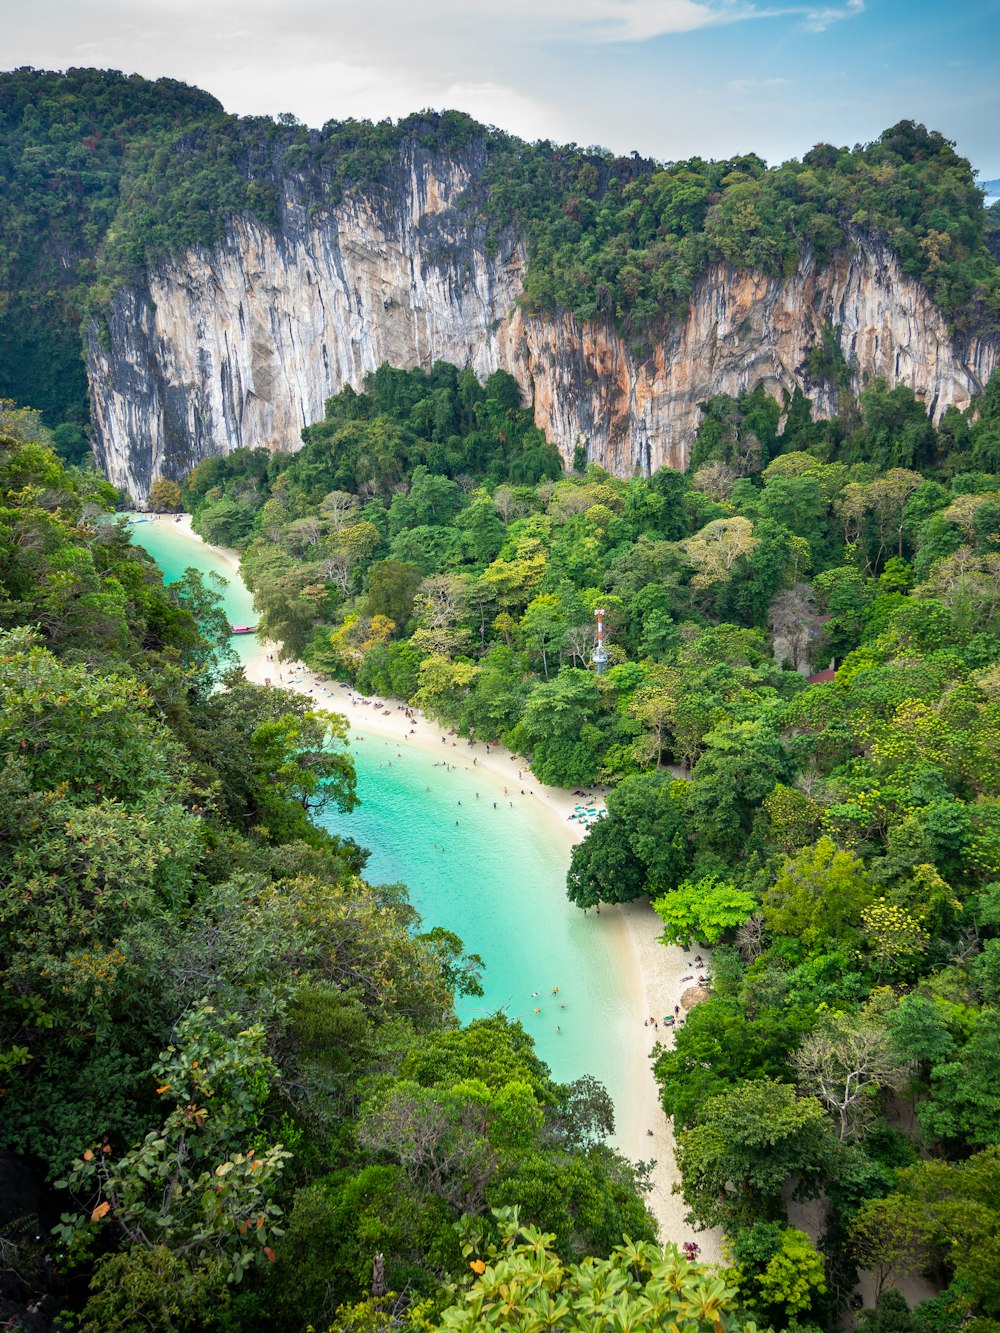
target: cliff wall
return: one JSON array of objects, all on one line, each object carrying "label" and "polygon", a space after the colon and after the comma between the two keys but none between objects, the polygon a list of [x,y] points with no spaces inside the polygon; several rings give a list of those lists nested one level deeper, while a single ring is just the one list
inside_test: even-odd
[{"label": "cliff wall", "polygon": [[820,341],[824,321],[833,325],[860,384],[873,375],[910,386],[937,419],[950,403],[964,407],[1000,361],[1000,347],[977,341],[955,344],[938,309],[919,285],[902,275],[893,253],[862,238],[825,270],[806,259],[792,277],[774,279],[717,265],[697,285],[685,321],[641,360],[612,327],[581,326],[571,317],[530,317],[517,308],[526,253],[515,236],[493,250],[468,206],[477,175],[476,162],[446,162],[411,149],[384,190],[348,196],[332,208],[322,206],[294,181],[285,181],[281,226],[272,230],[247,216],[234,219],[217,247],[190,251],[150,272],[147,283],[117,292],[104,331],[91,327],[86,357],[97,452],[113,482],[141,500],[156,476],[180,477],[201,458],[242,447],[295,450],[303,426],[322,418],[325,398],[386,362],[428,366],[437,358],[472,367],[482,377],[500,367],[514,375],[539,424],[568,460],[582,441],[591,460],[622,476],[686,464],[705,398],[764,384],[772,395],[801,386],[825,416],[836,408],[831,391],[805,379],[805,354]]}]

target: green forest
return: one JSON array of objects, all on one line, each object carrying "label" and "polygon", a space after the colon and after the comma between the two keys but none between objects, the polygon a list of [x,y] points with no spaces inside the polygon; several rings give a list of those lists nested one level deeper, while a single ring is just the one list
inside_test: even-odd
[{"label": "green forest", "polygon": [[[655,1060],[664,1109],[674,1122],[685,1200],[695,1226],[723,1225],[732,1247],[727,1274],[746,1317],[772,1328],[832,1328],[849,1304],[861,1268],[887,1288],[864,1326],[932,1331],[1000,1328],[1000,1103],[1000,376],[965,413],[950,408],[936,429],[910,391],[874,382],[833,421],[815,421],[802,395],[779,404],[760,391],[707,402],[689,470],[621,480],[585,463],[561,476],[502,371],[481,387],[471,373],[439,362],[430,372],[380,369],[363,387],[334,397],[296,455],[244,452],[204,462],[189,475],[182,496],[207,540],[239,547],[266,636],[364,693],[403,697],[446,725],[527,756],[539,781],[565,787],[609,783],[608,811],[574,852],[566,889],[580,909],[651,896],[668,943],[715,945],[712,989]],[[939,1292],[908,1314],[892,1286],[919,1273]],[[602,676],[591,667],[596,607],[609,630],[610,664]],[[820,1201],[818,1244],[788,1219],[807,1200]]]},{"label": "green forest", "polygon": [[389,208],[405,153],[435,155],[469,164],[470,182],[459,212],[462,227],[489,248],[507,253],[520,241],[528,248],[524,303],[530,311],[571,311],[578,319],[613,322],[629,337],[638,356],[686,309],[695,283],[712,263],[722,262],[772,275],[789,274],[807,252],[823,265],[858,234],[893,248],[907,274],[924,282],[959,336],[995,333],[1000,325],[1000,204],[987,211],[969,164],[942,135],[907,120],[867,144],[851,148],[820,144],[796,160],[770,167],[752,153],[726,161],[663,162],[545,141],[529,144],[457,112],[423,113],[394,122],[332,121],[313,131],[288,116],[239,118],[227,115],[215,97],[170,79],[148,80],[107,70],[75,69],[59,74],[26,68],[0,74],[0,396],[40,408],[63,456],[75,463],[86,453],[87,394],[81,346],[91,319],[99,330],[114,290],[185,247],[218,241],[230,216],[244,212],[281,231],[286,192],[319,215],[354,190]]}]

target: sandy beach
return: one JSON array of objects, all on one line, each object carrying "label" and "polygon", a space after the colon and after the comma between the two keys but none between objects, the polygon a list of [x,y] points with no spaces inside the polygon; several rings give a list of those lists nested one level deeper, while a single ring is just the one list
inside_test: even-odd
[{"label": "sandy beach", "polygon": [[[628,1005],[636,1015],[628,1066],[634,1070],[627,1101],[617,1107],[617,1139],[619,1147],[632,1161],[655,1161],[648,1200],[664,1241],[697,1241],[703,1261],[721,1262],[721,1231],[695,1233],[684,1220],[685,1204],[672,1188],[678,1177],[674,1159],[672,1127],[662,1111],[651,1067],[651,1053],[657,1041],[670,1045],[673,1035],[662,1019],[673,1014],[681,995],[699,971],[693,964],[694,953],[659,944],[660,922],[645,900],[625,905],[603,907],[600,922],[609,960],[630,992]],[[390,737],[399,744],[422,747],[437,755],[445,753],[450,762],[489,775],[516,796],[541,803],[551,813],[553,834],[565,839],[568,848],[585,837],[587,822],[577,812],[581,806],[604,810],[601,789],[589,788],[586,797],[537,782],[525,760],[498,745],[470,742],[395,700],[362,697],[355,689],[321,677],[298,662],[279,662],[277,645],[262,644],[260,651],[246,666],[247,677],[307,693],[318,705],[347,717],[352,741],[363,744],[366,737]],[[709,966],[709,954],[702,949],[703,967]],[[658,1026],[646,1025],[646,1018],[653,1018]]]},{"label": "sandy beach", "polygon": [[[635,1016],[625,1057],[631,1071],[628,1099],[617,1106],[616,1140],[621,1151],[633,1161],[655,1160],[648,1203],[664,1241],[697,1241],[702,1261],[722,1261],[722,1233],[718,1230],[696,1233],[684,1220],[685,1204],[673,1187],[677,1179],[672,1126],[661,1109],[650,1057],[657,1042],[670,1046],[674,1038],[663,1017],[673,1014],[684,990],[711,965],[709,952],[701,949],[702,968],[694,967],[695,951],[660,945],[661,922],[645,900],[618,906],[604,906],[596,926],[604,937],[607,958],[627,991],[626,1002]],[[601,789],[589,788],[586,797],[537,782],[525,760],[497,745],[473,744],[395,700],[363,699],[355,689],[321,677],[298,662],[279,662],[277,645],[262,642],[244,668],[250,680],[273,683],[309,695],[319,706],[347,717],[352,743],[377,737],[428,750],[456,765],[479,771],[518,798],[540,803],[551,816],[552,833],[565,841],[567,851],[585,836],[589,816],[580,817],[580,807],[604,810]],[[151,521],[171,524],[200,542],[187,515],[164,515]],[[233,550],[213,546],[235,578],[240,578],[239,555]]]}]

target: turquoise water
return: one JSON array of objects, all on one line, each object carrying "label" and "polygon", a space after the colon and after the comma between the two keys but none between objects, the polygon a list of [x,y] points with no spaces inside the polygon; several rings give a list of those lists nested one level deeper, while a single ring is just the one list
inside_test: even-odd
[{"label": "turquoise water", "polygon": [[[165,582],[169,584],[180,579],[187,568],[194,567],[204,574],[215,573],[227,581],[223,595],[223,604],[231,624],[237,625],[257,623],[251,594],[241,579],[233,574],[224,555],[177,525],[170,516],[151,520],[141,516],[130,521],[133,540],[152,555],[163,573]],[[248,663],[259,651],[256,635],[233,636],[232,644],[241,663]]]},{"label": "turquoise water", "polygon": [[459,749],[408,748],[408,744],[362,729],[352,745],[357,764],[360,807],[350,815],[331,814],[324,821],[331,830],[351,836],[372,851],[365,877],[374,882],[405,882],[426,926],[441,925],[461,936],[467,950],[485,959],[484,996],[459,998],[456,1007],[463,1022],[501,1009],[522,1020],[557,1078],[568,1080],[589,1072],[602,1079],[613,1093],[623,1088],[624,1070],[615,1034],[628,1017],[600,919],[575,910],[564,895],[569,843],[553,826],[553,813],[518,787],[505,796],[503,780],[473,766]]},{"label": "turquoise water", "polygon": [[[501,1009],[522,1020],[556,1078],[567,1081],[591,1073],[619,1100],[627,1089],[626,1031],[640,1016],[628,1012],[617,954],[609,957],[609,933],[600,919],[574,909],[564,895],[570,844],[554,825],[555,815],[537,799],[513,787],[505,797],[503,781],[475,766],[463,746],[419,747],[364,731],[351,738],[361,805],[349,816],[334,811],[324,821],[332,831],[352,837],[371,851],[365,877],[376,883],[404,882],[426,928],[441,925],[461,936],[467,951],[480,954],[486,962],[483,997],[458,999],[457,1010],[463,1022]],[[232,623],[254,623],[253,603],[242,581],[231,576],[221,555],[167,519],[133,524],[133,540],[154,555],[169,583],[190,566],[230,578],[224,602]],[[244,662],[257,651],[254,635],[233,639]],[[318,696],[317,702],[336,710],[336,696]]]}]

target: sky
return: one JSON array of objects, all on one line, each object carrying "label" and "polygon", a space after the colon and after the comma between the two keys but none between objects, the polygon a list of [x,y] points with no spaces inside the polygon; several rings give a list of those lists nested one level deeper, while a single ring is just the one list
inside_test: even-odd
[{"label": "sky", "polygon": [[234,114],[292,114],[311,126],[346,117],[395,118],[426,108],[457,108],[528,139],[547,138],[672,160],[697,154],[717,158],[754,150],[773,164],[801,154],[818,141],[850,145],[871,140],[899,119],[916,119],[952,138],[985,179],[1000,178],[1000,0],[466,0],[110,0],[32,0],[9,11],[4,27],[3,64],[56,69],[90,65],[184,80],[212,92]]}]

